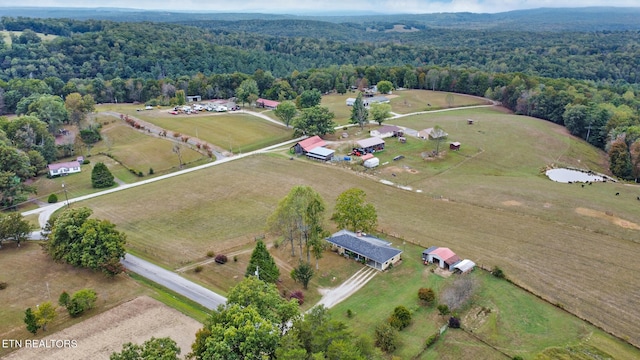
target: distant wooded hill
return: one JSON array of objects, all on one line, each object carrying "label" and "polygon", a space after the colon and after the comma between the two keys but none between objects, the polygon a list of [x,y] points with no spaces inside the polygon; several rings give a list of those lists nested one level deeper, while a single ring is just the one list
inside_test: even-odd
[{"label": "distant wooded hill", "polygon": [[627,8],[619,7],[549,8],[505,12],[490,14],[460,13],[410,14],[380,15],[359,15],[321,16],[245,13],[179,12],[109,8],[52,8],[12,7],[3,9],[3,16],[42,18],[65,18],[83,20],[91,19],[136,22],[141,21],[187,23],[205,21],[221,21],[230,22],[251,20],[255,27],[247,31],[256,31],[270,28],[269,35],[280,31],[278,23],[259,24],[256,20],[270,21],[275,20],[312,20],[317,23],[309,23],[310,34],[315,35],[314,30],[321,30],[328,25],[322,23],[344,24],[348,28],[390,29],[396,24],[411,26],[419,29],[430,28],[442,28],[475,30],[560,31],[611,31],[640,30],[640,7]]}]

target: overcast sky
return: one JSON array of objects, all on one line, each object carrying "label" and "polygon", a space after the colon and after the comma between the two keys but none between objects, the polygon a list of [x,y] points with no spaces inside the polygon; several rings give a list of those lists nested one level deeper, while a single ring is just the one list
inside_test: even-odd
[{"label": "overcast sky", "polygon": [[492,13],[523,9],[528,9],[544,7],[575,7],[598,6],[640,7],[640,0],[488,0],[269,0],[211,0],[182,0],[178,1],[152,0],[36,0],[0,0],[0,16],[2,12],[1,7],[29,6],[42,7],[109,7],[130,8],[150,10],[176,10],[185,11],[202,10],[220,12],[251,12],[284,13],[334,12],[342,10],[351,10],[356,9],[367,12],[392,13],[414,13],[459,12]]}]

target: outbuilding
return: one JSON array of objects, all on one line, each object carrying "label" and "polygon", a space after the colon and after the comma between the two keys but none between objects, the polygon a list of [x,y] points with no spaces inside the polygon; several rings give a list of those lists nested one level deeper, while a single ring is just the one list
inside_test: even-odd
[{"label": "outbuilding", "polygon": [[367,168],[373,168],[378,166],[380,162],[379,163],[379,158],[373,157],[369,159],[368,159],[363,162],[363,166]]},{"label": "outbuilding", "polygon": [[341,230],[325,240],[331,245],[332,250],[343,256],[351,258],[375,269],[382,271],[399,262],[401,258],[402,251],[391,246],[392,243],[383,240],[360,232],[355,233],[347,230]]},{"label": "outbuilding", "polygon": [[476,264],[472,261],[468,259],[464,259],[453,266],[455,272],[463,274],[471,272],[475,267]]},{"label": "outbuilding", "polygon": [[452,251],[448,248],[444,247],[437,247],[433,246],[423,251],[422,259],[425,264],[437,263],[439,267],[452,271],[454,270],[454,266],[459,262],[460,262],[460,258]]},{"label": "outbuilding", "polygon": [[369,138],[357,141],[358,146],[363,149],[365,153],[373,153],[377,151],[381,151],[384,150],[385,142],[384,140],[378,137],[371,137]]},{"label": "outbuilding", "polygon": [[317,147],[322,147],[326,146],[326,142],[323,139],[316,135],[308,138],[297,143],[291,147],[292,151],[297,154],[305,154],[313,149]]},{"label": "outbuilding", "polygon": [[461,145],[460,142],[454,142],[450,143],[450,147],[449,145],[450,150],[455,150],[455,151],[459,150]]},{"label": "outbuilding", "polygon": [[325,161],[328,161],[332,159],[334,155],[335,151],[324,147],[319,146],[314,148],[307,152],[306,151],[306,156],[313,159]]},{"label": "outbuilding", "polygon": [[270,100],[260,98],[256,101],[256,105],[259,107],[260,107],[268,109],[275,109],[280,104],[278,101]]}]

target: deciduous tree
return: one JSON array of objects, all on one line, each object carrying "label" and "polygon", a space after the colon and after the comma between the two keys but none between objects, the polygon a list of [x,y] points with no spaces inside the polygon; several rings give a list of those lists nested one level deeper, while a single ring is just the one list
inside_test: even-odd
[{"label": "deciduous tree", "polygon": [[373,119],[375,121],[380,125],[388,118],[391,116],[391,105],[383,103],[375,103],[371,105],[370,112]]},{"label": "deciduous tree", "polygon": [[362,231],[369,232],[374,230],[377,224],[377,214],[374,206],[365,202],[366,193],[362,190],[357,188],[352,188],[340,194],[336,200],[336,204],[332,218],[336,223],[339,228],[344,228],[353,231]]},{"label": "deciduous tree", "polygon": [[393,90],[393,85],[390,81],[384,80],[377,82],[377,90],[382,94],[387,94],[391,91]]},{"label": "deciduous tree", "polygon": [[168,337],[162,338],[158,338],[152,337],[151,339],[146,341],[141,345],[130,343],[124,344],[121,352],[117,353],[116,352],[112,353],[109,359],[112,360],[178,360],[181,351],[174,340]]},{"label": "deciduous tree", "polygon": [[37,326],[41,327],[43,331],[46,331],[46,326],[50,323],[57,317],[57,313],[54,305],[50,302],[44,302],[38,306],[34,312],[35,317]]},{"label": "deciduous tree", "polygon": [[304,108],[299,115],[293,122],[293,126],[297,134],[307,135],[312,136],[317,135],[322,136],[330,133],[334,133],[336,124],[333,121],[335,114],[326,107],[317,105],[309,108]]},{"label": "deciduous tree", "polygon": [[279,104],[275,109],[274,113],[288,128],[292,121],[296,117],[297,109],[294,103],[290,101],[284,101]]},{"label": "deciduous tree", "polygon": [[12,213],[6,214],[0,213],[0,248],[3,241],[12,241],[16,242],[19,248],[21,242],[28,239],[31,229],[31,224],[23,218],[23,216],[19,213]]},{"label": "deciduous tree", "polygon": [[112,276],[120,273],[123,269],[119,262],[125,254],[126,235],[116,230],[115,225],[106,220],[88,219],[92,212],[89,208],[79,208],[75,209],[67,209],[54,220],[51,226],[51,231],[45,246],[46,251],[51,255],[54,260],[68,263],[74,266],[83,267],[102,271],[106,274]]}]

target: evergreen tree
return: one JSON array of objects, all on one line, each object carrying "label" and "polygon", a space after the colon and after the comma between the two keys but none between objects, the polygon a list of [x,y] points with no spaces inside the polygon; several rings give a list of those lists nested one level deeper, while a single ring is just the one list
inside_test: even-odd
[{"label": "evergreen tree", "polygon": [[24,322],[25,322],[27,330],[33,334],[37,334],[37,330],[41,327],[37,324],[37,320],[31,308],[27,308],[25,312]]},{"label": "evergreen tree", "polygon": [[268,251],[266,246],[262,240],[258,240],[255,248],[251,256],[245,275],[246,277],[258,275],[258,278],[266,282],[274,283],[279,279],[280,273],[274,259]]},{"label": "evergreen tree", "polygon": [[92,171],[91,177],[92,183],[93,188],[105,188],[115,185],[114,177],[105,164],[101,162],[97,162]]},{"label": "evergreen tree", "polygon": [[351,115],[350,122],[353,124],[358,124],[362,129],[367,122],[368,116],[368,111],[364,105],[363,96],[361,92],[359,92],[357,97],[353,105]]}]

